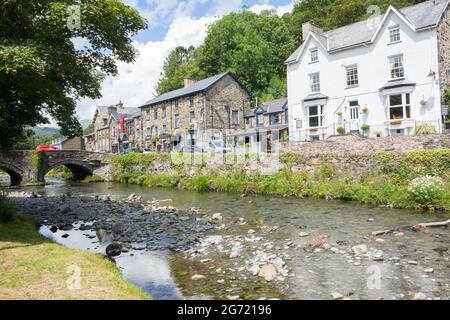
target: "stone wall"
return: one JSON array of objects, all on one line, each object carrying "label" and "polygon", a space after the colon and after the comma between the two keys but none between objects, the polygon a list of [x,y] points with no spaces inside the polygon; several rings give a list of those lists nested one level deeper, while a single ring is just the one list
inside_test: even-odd
[{"label": "stone wall", "polygon": [[419,149],[446,148],[450,148],[450,134],[445,134],[426,135],[416,136],[407,136],[385,137],[366,139],[359,138],[353,135],[335,136],[323,141],[305,142],[291,142],[282,144],[281,148],[283,152],[290,151],[296,151],[307,157],[323,154],[342,155],[366,155],[371,153],[380,151],[397,152],[404,152]]},{"label": "stone wall", "polygon": [[441,86],[441,92],[443,93],[446,88],[450,88],[450,8],[447,9],[438,27],[438,32],[439,70]]}]

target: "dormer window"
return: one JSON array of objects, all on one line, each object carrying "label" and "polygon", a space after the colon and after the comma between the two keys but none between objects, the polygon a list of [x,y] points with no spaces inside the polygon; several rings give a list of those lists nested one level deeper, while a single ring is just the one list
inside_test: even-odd
[{"label": "dormer window", "polygon": [[319,61],[318,53],[318,49],[316,48],[314,48],[310,50],[311,58],[310,62],[313,63],[315,63]]},{"label": "dormer window", "polygon": [[389,32],[390,36],[390,44],[392,44],[397,43],[401,41],[400,27],[396,26],[391,28],[390,28]]}]

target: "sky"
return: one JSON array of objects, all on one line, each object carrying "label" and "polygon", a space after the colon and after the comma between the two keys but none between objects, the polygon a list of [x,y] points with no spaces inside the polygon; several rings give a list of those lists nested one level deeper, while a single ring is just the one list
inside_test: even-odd
[{"label": "sky", "polygon": [[[155,88],[162,71],[164,61],[172,49],[178,46],[199,46],[205,38],[207,26],[221,17],[231,12],[240,11],[245,5],[250,10],[257,13],[267,9],[274,9],[281,15],[292,10],[292,0],[121,0],[122,2],[135,8],[148,20],[148,29],[140,31],[134,38],[134,45],[140,54],[134,64],[126,64],[118,61],[119,76],[115,77],[107,77],[102,84],[102,98],[97,100],[83,99],[77,102],[77,114],[80,120],[92,119],[96,105],[111,105],[122,101],[126,107],[138,107],[156,95]],[[74,42],[78,46],[83,46],[83,41],[78,39]]]}]

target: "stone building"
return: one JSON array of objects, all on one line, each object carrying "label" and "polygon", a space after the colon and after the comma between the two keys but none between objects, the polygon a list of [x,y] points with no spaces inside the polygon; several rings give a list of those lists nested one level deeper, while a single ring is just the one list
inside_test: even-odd
[{"label": "stone building", "polygon": [[[140,112],[139,108],[124,108],[122,103],[120,101],[118,105],[104,106],[98,106],[95,112],[93,121],[94,125],[94,137],[89,136],[85,137],[85,141],[89,140],[89,148],[92,148],[92,139],[95,145],[91,151],[95,151],[117,153],[121,152],[125,149],[136,147],[135,136],[136,138],[135,129],[127,131],[129,132],[133,131],[130,140],[130,135],[125,132],[121,132],[120,127],[120,120],[122,115],[124,118],[124,125],[126,129],[127,118],[139,118]],[[141,141],[140,137],[137,141]]]},{"label": "stone building", "polygon": [[288,101],[286,97],[260,104],[245,115],[245,130],[236,133],[235,135],[238,145],[244,144],[251,146],[254,151],[265,151],[273,141],[282,139],[284,140],[288,140],[289,119],[288,116]]},{"label": "stone building", "polygon": [[63,137],[53,140],[52,145],[52,146],[57,148],[60,150],[74,151],[76,150],[80,151],[81,150],[85,150],[85,141],[82,137],[78,137],[70,138]]},{"label": "stone building", "polygon": [[169,150],[178,145],[195,145],[197,141],[216,139],[226,140],[226,135],[229,130],[244,128],[244,115],[250,111],[250,95],[234,76],[227,72],[200,81],[186,80],[183,88],[166,93],[152,99],[141,106],[143,138],[144,147],[156,150]]}]

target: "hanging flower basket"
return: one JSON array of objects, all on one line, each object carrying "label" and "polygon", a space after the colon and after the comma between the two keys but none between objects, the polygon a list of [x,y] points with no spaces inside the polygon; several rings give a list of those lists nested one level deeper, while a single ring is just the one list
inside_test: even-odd
[{"label": "hanging flower basket", "polygon": [[369,110],[367,106],[365,106],[362,110],[363,113],[367,113]]},{"label": "hanging flower basket", "polygon": [[338,112],[335,114],[339,117],[340,117],[344,114],[342,112]]},{"label": "hanging flower basket", "polygon": [[420,101],[420,105],[423,107],[427,105],[428,103],[428,101],[423,99]]}]

